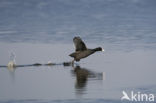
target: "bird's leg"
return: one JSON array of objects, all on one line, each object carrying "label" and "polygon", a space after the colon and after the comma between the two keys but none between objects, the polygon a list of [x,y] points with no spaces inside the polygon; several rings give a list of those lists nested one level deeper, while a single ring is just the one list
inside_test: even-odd
[{"label": "bird's leg", "polygon": [[74,58],[71,63],[72,65],[73,68],[74,66]]}]

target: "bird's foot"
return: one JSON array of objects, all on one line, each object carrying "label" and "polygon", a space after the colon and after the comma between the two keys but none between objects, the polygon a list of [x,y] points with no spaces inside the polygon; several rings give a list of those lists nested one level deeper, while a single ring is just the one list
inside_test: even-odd
[{"label": "bird's foot", "polygon": [[74,60],[71,61],[72,67],[74,67]]}]

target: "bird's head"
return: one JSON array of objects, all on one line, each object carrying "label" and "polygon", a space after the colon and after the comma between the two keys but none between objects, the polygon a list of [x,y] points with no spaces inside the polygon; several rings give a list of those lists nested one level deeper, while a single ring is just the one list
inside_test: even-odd
[{"label": "bird's head", "polygon": [[101,47],[99,47],[95,49],[97,50],[95,51],[103,51],[105,50]]}]

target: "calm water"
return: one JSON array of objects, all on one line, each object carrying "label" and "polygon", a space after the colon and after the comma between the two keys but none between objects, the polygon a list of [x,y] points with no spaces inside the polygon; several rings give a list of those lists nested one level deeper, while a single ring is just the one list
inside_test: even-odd
[{"label": "calm water", "polygon": [[[60,100],[68,102],[74,101],[77,102],[81,100],[84,102],[93,101],[99,101],[107,102],[107,100],[111,102],[116,102],[120,101],[121,95],[123,90],[130,92],[131,91],[139,91],[145,93],[152,93],[156,94],[155,70],[156,65],[155,62],[156,59],[155,50],[136,50],[125,52],[126,51],[109,50],[109,47],[105,46],[107,51],[103,53],[99,52],[81,61],[74,66],[76,67],[59,65],[49,66],[38,66],[22,67],[18,67],[14,69],[9,69],[5,67],[0,69],[0,80],[1,86],[0,91],[0,99],[4,101],[19,102],[51,102],[54,100]],[[0,51],[1,57],[1,64],[7,65],[9,58],[8,51],[11,50],[16,53],[16,63],[19,65],[25,64],[40,63],[48,63],[48,61],[52,61],[54,63],[61,63],[67,61],[73,60],[67,55],[74,50],[71,44],[31,44],[7,43],[1,43],[0,47],[4,49]],[[96,47],[97,45],[92,44],[91,47]],[[21,101],[15,101],[19,99]]]},{"label": "calm water", "polygon": [[[14,1],[10,0],[1,0],[0,3],[0,102],[3,103],[48,103],[77,103],[81,102],[86,103],[120,103],[123,90],[129,93],[132,91],[144,93],[152,93],[156,95],[156,68],[156,23],[156,0],[79,0],[81,1],[69,0],[65,1],[61,0],[49,0],[45,1],[39,0],[18,0]],[[68,55],[75,50],[73,44],[72,40],[74,36],[80,36],[89,48],[94,48],[100,46],[104,48],[106,52],[98,52],[76,63],[74,67],[61,65],[64,62],[68,62],[72,60]],[[9,61],[9,56],[11,52],[14,52],[16,56],[15,60],[17,65],[27,65],[37,63],[45,64],[50,61],[59,65],[47,66],[31,66],[12,68],[7,68],[6,66]]]}]

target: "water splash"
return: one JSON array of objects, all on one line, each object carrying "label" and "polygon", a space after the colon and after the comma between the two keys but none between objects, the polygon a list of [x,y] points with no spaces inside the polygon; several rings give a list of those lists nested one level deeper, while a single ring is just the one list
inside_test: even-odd
[{"label": "water splash", "polygon": [[16,62],[15,57],[16,59],[15,53],[11,52],[10,55],[10,59],[8,65],[7,65],[9,69],[11,69],[15,67],[16,66]]}]

